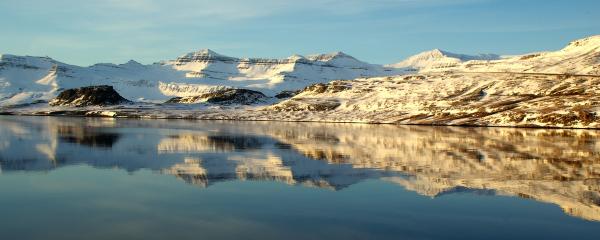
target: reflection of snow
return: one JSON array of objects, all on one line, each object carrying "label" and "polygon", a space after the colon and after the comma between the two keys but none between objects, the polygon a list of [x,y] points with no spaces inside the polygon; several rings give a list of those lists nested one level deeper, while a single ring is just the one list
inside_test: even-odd
[{"label": "reflection of snow", "polygon": [[[492,128],[431,127],[382,125],[328,124],[260,122],[159,121],[117,120],[106,122],[88,119],[1,117],[0,122],[0,143],[2,147],[0,166],[2,171],[45,171],[68,165],[84,164],[99,168],[118,168],[130,171],[149,169],[175,176],[189,183],[206,187],[220,181],[247,180],[277,181],[289,184],[317,187],[338,190],[368,179],[380,179],[397,184],[423,195],[435,197],[466,192],[478,194],[497,194],[523,197],[560,205],[566,213],[590,220],[600,220],[600,166],[599,147],[600,132],[581,130]],[[24,129],[38,134],[18,134],[8,129]],[[98,144],[108,140],[109,144]]]},{"label": "reflection of snow", "polygon": [[295,124],[296,128],[291,125],[280,127],[286,131],[278,130],[274,127],[262,128],[263,133],[270,135],[307,156],[334,164],[351,164],[354,168],[373,169],[405,173],[412,177],[384,177],[383,179],[403,186],[420,194],[434,197],[464,189],[482,190],[477,192],[492,193],[530,198],[559,205],[569,214],[592,220],[600,220],[600,182],[592,180],[600,178],[600,158],[595,154],[600,146],[593,140],[600,136],[598,132],[583,130],[550,130],[544,129],[526,130],[505,128],[414,127],[335,124]]},{"label": "reflection of snow", "polygon": [[159,153],[197,153],[206,152],[211,150],[215,150],[213,146],[208,138],[208,135],[201,135],[201,133],[196,133],[194,134],[185,134],[174,136],[167,138],[163,138],[158,145],[157,149]]},{"label": "reflection of snow", "polygon": [[295,183],[290,167],[283,166],[282,159],[271,154],[268,154],[266,159],[261,159],[257,158],[234,155],[227,159],[238,163],[235,170],[238,179],[245,180],[249,178],[265,180],[274,180],[291,184]]},{"label": "reflection of snow", "polygon": [[206,187],[207,185],[207,173],[206,169],[201,166],[201,160],[196,158],[185,158],[184,162],[176,164],[169,168],[161,171],[162,173],[176,176],[191,184],[199,186]]}]

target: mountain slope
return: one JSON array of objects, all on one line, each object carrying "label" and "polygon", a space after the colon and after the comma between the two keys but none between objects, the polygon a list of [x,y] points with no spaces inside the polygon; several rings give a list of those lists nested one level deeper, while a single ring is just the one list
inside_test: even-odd
[{"label": "mountain slope", "polygon": [[161,102],[172,97],[180,97],[201,95],[224,87],[245,88],[260,91],[272,96],[283,90],[296,90],[311,84],[326,82],[337,79],[351,79],[359,77],[388,75],[395,74],[395,70],[376,65],[365,63],[341,52],[306,57],[295,55],[285,59],[265,59],[247,58],[243,59],[225,56],[207,49],[183,55],[173,60],[165,61],[149,65],[142,65],[132,60],[124,64],[97,64],[87,67],[83,67],[66,64],[47,57],[39,57],[2,55],[0,61],[0,105],[11,105],[31,102],[37,100],[48,100],[64,89],[94,85],[111,85],[126,98],[136,100]]},{"label": "mountain slope", "polygon": [[[85,68],[60,64],[50,59],[42,58],[12,63],[11,68],[1,70],[0,75],[6,76],[17,67],[25,70],[16,73],[30,72],[31,82],[35,82],[40,98],[62,86],[68,86],[76,79],[84,79],[94,85],[113,85],[121,95],[132,100],[139,99],[131,96],[199,96],[208,91],[222,91],[227,86],[260,89],[269,95],[276,89],[304,89],[300,93],[286,100],[273,100],[271,106],[248,106],[225,109],[208,105],[183,107],[147,104],[140,108],[133,106],[89,110],[88,115],[106,115],[124,117],[260,120],[351,122],[415,124],[498,126],[519,126],[600,128],[600,35],[570,42],[563,50],[524,55],[496,60],[467,60],[471,57],[438,51],[411,58],[407,62],[427,64],[415,74],[407,74],[407,68],[390,68],[364,63],[342,53],[325,54],[305,57],[296,55],[286,59],[240,59],[223,56],[207,50],[183,56],[175,60],[145,66],[132,62],[120,65],[100,64]],[[69,109],[40,106],[13,108],[6,111],[19,114],[65,114]],[[31,98],[31,91],[9,96],[10,100]],[[38,65],[53,66],[58,66],[51,71],[39,70]],[[10,81],[2,89],[17,89]],[[75,77],[87,73],[88,78]],[[82,114],[80,108],[74,114]],[[453,65],[443,65],[453,61]]]},{"label": "mountain slope", "polygon": [[[312,121],[361,122],[416,124],[498,126],[541,126],[564,127],[600,127],[600,87],[600,77],[544,74],[494,73],[433,73],[388,77],[365,78],[352,81],[335,81],[316,89],[309,88],[292,98],[269,107],[269,111],[280,112],[281,116],[287,120]],[[270,118],[280,118],[275,114],[269,114]]]},{"label": "mountain slope", "polygon": [[398,63],[386,65],[388,67],[416,71],[423,73],[430,72],[450,71],[457,72],[495,72],[536,73],[577,74],[600,75],[600,35],[597,35],[573,41],[561,50],[555,51],[532,53],[508,57],[504,57],[494,54],[482,54],[473,56],[461,54],[457,54],[437,49],[420,53]]},{"label": "mountain slope", "polygon": [[474,60],[496,60],[500,59],[500,56],[495,54],[486,54],[474,55],[457,54],[437,49],[433,49],[433,50],[420,53],[416,55],[410,57],[398,63],[388,65],[389,67],[400,68],[405,68],[417,70],[422,70],[440,68],[444,68],[456,66],[464,62]]},{"label": "mountain slope", "polygon": [[576,74],[591,75],[600,75],[600,35],[597,35],[573,41],[561,50],[555,51],[533,53],[498,59],[484,59],[464,61],[444,65],[442,61],[437,61],[430,67],[422,68],[421,72],[449,71],[460,72],[503,72],[528,73]]}]

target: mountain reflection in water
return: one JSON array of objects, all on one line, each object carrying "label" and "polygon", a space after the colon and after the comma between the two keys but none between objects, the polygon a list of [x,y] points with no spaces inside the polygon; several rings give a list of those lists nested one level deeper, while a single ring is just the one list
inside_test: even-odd
[{"label": "mountain reflection in water", "polygon": [[188,183],[203,187],[207,187],[217,182],[235,180],[264,180],[338,190],[368,179],[382,179],[423,195],[434,197],[460,192],[471,192],[479,194],[516,196],[559,205],[568,215],[600,222],[600,143],[598,139],[600,131],[586,130],[442,127],[342,124],[253,122],[138,120],[20,117],[0,117],[0,166],[3,173],[14,171],[47,171],[64,166],[82,164],[100,168],[119,168],[130,172],[145,169],[176,176]]}]

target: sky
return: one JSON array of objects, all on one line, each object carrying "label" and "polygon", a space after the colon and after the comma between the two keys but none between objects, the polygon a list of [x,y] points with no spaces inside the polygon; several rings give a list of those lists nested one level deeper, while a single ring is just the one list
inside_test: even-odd
[{"label": "sky", "polygon": [[452,52],[469,54],[490,53],[510,55],[530,52],[560,49],[572,40],[600,33],[600,1],[596,0],[303,0],[52,0],[1,0],[0,5],[0,53],[20,55],[47,56],[70,64],[89,65],[100,62],[124,63],[131,59],[144,63],[151,63],[169,59],[197,50],[207,48],[222,54],[237,57],[285,58],[293,54],[309,54],[342,51],[364,61],[383,64],[394,63],[420,52],[436,48]]}]

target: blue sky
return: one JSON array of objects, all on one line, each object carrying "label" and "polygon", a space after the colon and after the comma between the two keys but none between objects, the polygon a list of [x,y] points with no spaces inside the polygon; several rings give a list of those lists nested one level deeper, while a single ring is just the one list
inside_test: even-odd
[{"label": "blue sky", "polygon": [[160,0],[4,0],[0,2],[0,52],[21,55],[49,56],[71,64],[87,65],[99,62],[121,63],[131,59],[146,63],[169,59],[197,49],[209,48],[226,55],[241,57],[286,57],[294,53],[303,54],[343,51],[362,60],[374,63],[392,63],[422,51],[437,48],[453,52],[515,54],[534,51],[559,49],[571,40],[600,33],[600,1],[593,0],[358,0]]}]

